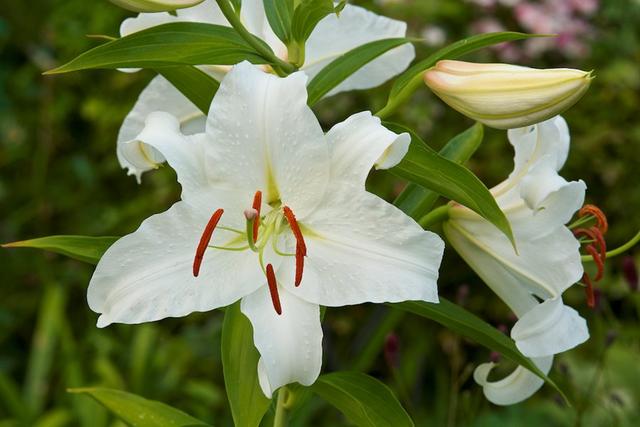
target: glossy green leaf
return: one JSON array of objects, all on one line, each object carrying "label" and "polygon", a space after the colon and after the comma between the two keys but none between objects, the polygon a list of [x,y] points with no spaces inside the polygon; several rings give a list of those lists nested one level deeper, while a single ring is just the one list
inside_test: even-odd
[{"label": "glossy green leaf", "polygon": [[[470,159],[482,142],[484,131],[482,124],[476,122],[473,126],[451,139],[439,152],[441,156],[456,163],[463,164]],[[440,194],[410,182],[394,202],[395,205],[408,215],[417,220],[418,220],[430,210]]]},{"label": "glossy green leaf", "polygon": [[44,74],[62,73],[86,69],[105,68],[125,68],[129,67],[152,68],[180,65],[232,65],[246,60],[259,64],[268,62],[231,28],[226,26],[189,22],[179,22],[159,25],[104,44],[83,53],[68,63]]},{"label": "glossy green leaf", "polygon": [[548,35],[530,34],[515,32],[495,32],[476,35],[460,40],[445,47],[435,52],[425,59],[415,64],[397,78],[394,83],[387,101],[385,107],[376,114],[381,117],[386,117],[393,113],[400,104],[410,97],[413,92],[422,84],[423,73],[428,69],[435,65],[437,61],[445,59],[453,59],[474,51],[483,48],[504,42],[525,39],[535,37],[548,37]]},{"label": "glossy green leaf", "polygon": [[562,390],[535,365],[530,359],[526,357],[517,349],[513,340],[472,313],[460,306],[440,297],[440,302],[436,304],[418,301],[409,301],[400,303],[386,304],[392,307],[433,320],[464,337],[468,338],[489,349],[498,352],[506,358],[522,366],[541,378],[555,389],[567,400]]},{"label": "glossy green leaf", "polygon": [[291,39],[291,30],[294,8],[293,0],[263,0],[265,12],[269,23],[277,37],[287,45]]},{"label": "glossy green leaf", "polygon": [[353,49],[340,56],[326,66],[312,79],[308,85],[308,104],[313,105],[325,95],[365,65],[378,57],[388,51],[403,44],[408,43],[410,39],[402,38],[394,38],[390,39],[377,40],[360,46]]},{"label": "glossy green leaf", "polygon": [[32,248],[41,249],[62,254],[81,261],[96,264],[104,253],[119,237],[96,237],[84,236],[60,235],[58,236],[50,236],[28,240],[14,242],[2,245],[4,248]]},{"label": "glossy green leaf", "polygon": [[311,386],[311,390],[343,413],[350,422],[360,427],[409,427],[415,424],[389,388],[383,383],[378,380],[359,372],[337,372],[329,374],[321,375],[315,383]]},{"label": "glossy green leaf", "polygon": [[226,309],[223,323],[221,349],[225,386],[235,426],[258,427],[270,404],[270,400],[265,397],[258,383],[257,370],[259,355],[253,343],[253,331],[250,321],[241,313],[239,301]]},{"label": "glossy green leaf", "polygon": [[319,21],[328,15],[339,11],[334,5],[333,0],[302,0],[293,13],[292,22],[292,38],[297,42],[303,44],[309,37]]},{"label": "glossy green leaf", "polygon": [[408,153],[399,164],[390,170],[394,174],[426,188],[430,189],[447,198],[463,205],[474,211],[493,224],[513,242],[513,234],[508,220],[487,188],[473,173],[463,166],[440,155],[423,142],[417,135],[407,128],[396,124],[386,123],[387,127],[399,133],[408,132],[412,139]]},{"label": "glossy green leaf", "polygon": [[118,390],[103,388],[75,388],[68,391],[74,393],[85,394],[93,398],[122,420],[132,427],[164,427],[168,426],[185,427],[207,426],[209,425],[193,417],[182,411],[160,402],[146,399],[137,395]]},{"label": "glossy green leaf", "polygon": [[173,11],[177,9],[187,8],[195,6],[204,1],[205,0],[109,0],[113,3],[125,9],[137,12],[158,12]]},{"label": "glossy green leaf", "polygon": [[158,73],[165,77],[168,81],[204,113],[207,114],[213,98],[219,87],[219,82],[201,70],[193,66],[180,66],[178,67],[166,67],[157,69]]}]

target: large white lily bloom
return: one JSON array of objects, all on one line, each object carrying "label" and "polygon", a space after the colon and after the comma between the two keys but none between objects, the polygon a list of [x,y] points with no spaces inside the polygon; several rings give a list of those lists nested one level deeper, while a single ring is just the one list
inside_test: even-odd
[{"label": "large white lily bloom", "polygon": [[[406,33],[406,23],[377,15],[358,6],[346,5],[339,15],[331,14],[319,22],[307,41],[305,53],[306,60],[301,69],[311,78],[332,61],[352,49],[372,41],[388,38],[404,37]],[[178,117],[191,117],[200,113],[198,109],[177,91],[166,91],[166,81],[161,77],[156,77],[144,91],[130,113],[123,127],[140,131],[144,126],[143,120],[148,113],[159,110],[168,112]],[[359,70],[331,91],[328,96],[344,91],[372,88],[381,84],[406,69],[415,56],[412,44],[405,44],[386,53]],[[143,13],[123,21],[120,30],[122,36],[165,23],[176,22],[201,22],[229,26],[215,0],[206,0],[197,6],[178,10],[175,16],[168,13]],[[287,48],[272,31],[267,20],[262,0],[243,0],[241,11],[241,19],[248,30],[268,43],[276,55],[286,60]],[[120,156],[121,167],[128,169],[130,175],[135,175],[138,180],[143,172],[156,168],[161,155],[152,148],[138,145],[137,162],[129,163]],[[206,71],[221,78],[229,67],[204,67]],[[121,130],[118,140],[119,145],[128,141],[128,132]],[[170,100],[164,100],[165,92]]]},{"label": "large white lily bloom", "polygon": [[[246,62],[235,66],[226,76],[211,105],[205,132],[188,136],[181,133],[178,119],[162,111],[151,114],[137,139],[158,150],[176,172],[182,188],[182,199],[167,211],[146,219],[137,231],[118,240],[102,257],[88,287],[88,301],[91,309],[101,314],[97,323],[101,328],[113,322],[138,323],[223,307],[241,299],[241,309],[254,325],[254,342],[261,356],[258,369],[261,387],[267,397],[280,386],[296,381],[308,385],[319,375],[322,354],[319,306],[339,306],[369,302],[395,302],[407,300],[438,301],[436,282],[444,244],[437,235],[423,230],[417,223],[389,203],[365,191],[365,180],[371,167],[388,168],[398,163],[408,150],[409,134],[393,134],[368,112],[357,113],[324,134],[311,109],[307,106],[306,75],[299,71],[282,80]],[[261,210],[255,252],[248,247],[248,219],[253,217],[252,205]],[[213,230],[211,223],[220,220],[209,243],[202,237]],[[256,191],[262,191],[261,202],[254,205],[256,198]],[[265,278],[273,268],[276,281]]]},{"label": "large white lily bloom", "polygon": [[[515,169],[506,180],[490,190],[511,223],[515,237],[517,253],[507,238],[491,224],[466,208],[454,204],[450,210],[450,219],[444,225],[445,235],[457,251],[485,282],[513,311],[519,319],[510,332],[520,352],[529,357],[546,373],[550,370],[554,355],[572,348],[588,339],[588,330],[585,322],[575,310],[564,305],[561,296],[565,290],[580,279],[583,273],[578,241],[565,225],[583,204],[586,187],[582,181],[568,182],[557,173],[566,161],[569,148],[569,131],[563,118],[558,116],[539,124],[508,131],[508,137],[515,150]],[[543,385],[542,380],[521,366],[505,379],[495,382],[488,381],[488,376],[494,364],[488,363],[477,367],[474,377],[483,388],[487,398],[494,403],[504,405],[516,403],[529,397]]]}]

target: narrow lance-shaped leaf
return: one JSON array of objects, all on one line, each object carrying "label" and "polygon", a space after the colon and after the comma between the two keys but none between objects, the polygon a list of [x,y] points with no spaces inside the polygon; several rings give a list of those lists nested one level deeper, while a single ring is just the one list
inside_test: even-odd
[{"label": "narrow lance-shaped leaf", "polygon": [[337,372],[329,374],[321,375],[311,388],[313,392],[342,412],[349,421],[359,427],[413,427],[414,423],[392,392],[387,386],[378,380],[360,372]]},{"label": "narrow lance-shaped leaf", "polygon": [[384,124],[398,133],[407,132],[412,136],[409,151],[400,163],[389,171],[412,182],[432,190],[449,199],[457,202],[474,211],[493,224],[513,242],[513,235],[509,221],[499,207],[495,199],[487,188],[473,173],[463,166],[441,156],[427,145],[412,131],[400,125],[389,123]]},{"label": "narrow lance-shaped leaf", "polygon": [[515,32],[496,32],[476,35],[457,41],[435,52],[425,59],[415,64],[397,78],[392,87],[387,103],[383,109],[376,113],[379,117],[387,117],[419,87],[422,83],[422,75],[429,68],[435,65],[437,61],[445,59],[453,59],[482,48],[508,41],[518,40],[535,37],[548,37],[548,35],[530,34]]},{"label": "narrow lance-shaped leaf", "polygon": [[325,95],[365,65],[386,52],[394,48],[411,41],[405,38],[391,38],[370,42],[355,48],[347,52],[334,60],[325,67],[312,79],[308,85],[308,104],[313,105]]},{"label": "narrow lance-shaped leaf", "polygon": [[219,87],[219,82],[204,72],[193,66],[181,66],[177,67],[166,67],[157,69],[158,73],[165,77],[168,81],[195,105],[205,114],[207,114],[213,98]]},{"label": "narrow lance-shaped leaf", "polygon": [[293,13],[292,22],[292,38],[298,43],[303,44],[309,37],[320,20],[332,13],[337,13],[345,4],[339,3],[337,9],[334,5],[333,0],[302,0]]},{"label": "narrow lance-shaped leaf", "polygon": [[[463,164],[470,159],[470,158],[482,142],[484,131],[482,124],[476,123],[471,127],[453,138],[439,151],[440,156],[459,164]],[[408,215],[417,220],[419,219],[429,211],[439,196],[439,194],[431,190],[426,189],[414,183],[409,183],[403,191],[394,202],[395,205]]]},{"label": "narrow lance-shaped leaf", "polygon": [[66,64],[44,74],[62,73],[86,69],[105,68],[154,68],[179,65],[232,65],[246,60],[259,64],[267,63],[234,29],[226,26],[189,22],[180,22],[159,25],[104,44],[85,52]]},{"label": "narrow lance-shaped leaf", "polygon": [[258,383],[257,370],[259,355],[253,343],[253,330],[249,321],[240,310],[240,302],[226,308],[222,331],[221,351],[225,386],[235,426],[258,427],[270,404],[270,400],[265,397]]},{"label": "narrow lance-shaped leaf", "polygon": [[72,393],[85,394],[93,398],[122,420],[132,427],[163,427],[167,426],[184,427],[209,426],[209,424],[203,422],[193,417],[182,411],[160,402],[146,399],[137,395],[118,390],[103,388],[77,388],[68,390]]},{"label": "narrow lance-shaped leaf", "polygon": [[84,236],[60,235],[58,236],[50,236],[4,244],[3,247],[8,248],[32,248],[41,249],[65,255],[75,259],[89,263],[96,264],[104,253],[119,237],[98,237]]},{"label": "narrow lance-shaped leaf", "polygon": [[400,303],[386,304],[392,307],[433,320],[453,331],[482,345],[491,350],[499,352],[506,358],[526,368],[549,384],[567,400],[564,392],[529,359],[523,355],[516,347],[514,341],[498,330],[467,310],[441,297],[438,304],[416,301],[409,301]]},{"label": "narrow lance-shaped leaf", "polygon": [[279,39],[287,45],[291,39],[291,29],[294,7],[293,0],[263,0],[265,12],[270,26]]}]

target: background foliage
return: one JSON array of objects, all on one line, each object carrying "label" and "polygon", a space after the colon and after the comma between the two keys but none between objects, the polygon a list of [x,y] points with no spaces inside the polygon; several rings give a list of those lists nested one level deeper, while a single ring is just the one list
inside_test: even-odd
[{"label": "background foliage", "polygon": [[[133,231],[143,218],[166,209],[180,194],[170,167],[146,175],[141,186],[122,172],[115,157],[115,139],[119,124],[152,74],[148,71],[133,75],[101,70],[46,77],[40,74],[98,43],[85,34],[115,34],[126,13],[105,1],[67,0],[14,1],[0,12],[0,174],[0,242],[54,234],[119,235]],[[65,393],[69,387],[100,386],[122,389],[168,403],[214,425],[232,425],[224,389],[219,348],[223,313],[213,312],[138,326],[115,325],[101,331],[95,328],[96,315],[86,306],[85,291],[93,268],[77,261],[36,251],[3,249],[0,253],[0,426],[110,426],[120,424],[87,396]],[[566,292],[566,300],[588,319],[592,337],[588,343],[557,358],[551,375],[569,391],[574,407],[566,408],[548,386],[526,403],[502,409],[488,404],[470,376],[474,367],[491,356],[483,349],[426,320],[381,306],[368,305],[326,310],[324,372],[353,368],[366,371],[390,385],[419,426],[568,425],[601,426],[631,426],[640,416],[640,370],[637,361],[640,354],[640,296],[621,273],[622,257],[609,261],[596,310],[590,311],[578,286]],[[637,168],[640,149],[640,72],[640,2],[636,0],[606,0],[585,21],[592,27],[582,38],[588,48],[574,55],[554,48],[532,57],[523,50],[519,62],[531,66],[594,69],[597,77],[585,98],[566,114],[573,136],[572,152],[563,175],[588,183],[588,200],[603,207],[613,226],[608,238],[611,247],[621,244],[640,227]],[[466,37],[489,15],[508,30],[524,30],[508,5],[488,10],[468,1],[389,0],[372,3],[353,1],[410,23],[411,35],[427,37],[433,45]],[[506,330],[515,322],[506,308],[451,250],[446,253],[440,285],[441,293]],[[436,149],[472,123],[446,107],[425,88],[397,113],[400,120],[414,128]],[[488,130],[483,144],[469,165],[490,187],[511,171],[512,154],[503,132]],[[354,112],[383,106],[389,86],[370,91],[340,95],[318,103],[318,115],[327,127]],[[346,423],[338,411],[313,397],[294,414],[293,425],[335,426]],[[404,184],[388,174],[376,173],[369,179],[370,190],[392,200]],[[470,57],[477,61],[498,61],[505,51],[487,50]],[[426,45],[418,50],[421,58],[436,47]]]}]

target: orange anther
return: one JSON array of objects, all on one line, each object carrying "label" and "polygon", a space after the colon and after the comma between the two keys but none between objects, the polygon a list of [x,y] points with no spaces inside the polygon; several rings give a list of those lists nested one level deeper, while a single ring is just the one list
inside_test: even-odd
[{"label": "orange anther", "polygon": [[213,214],[205,227],[200,239],[196,252],[193,264],[193,276],[196,277],[199,275],[200,267],[203,259],[204,253],[212,237],[212,235],[219,221],[223,214],[224,210],[222,209],[217,209]]},{"label": "orange anther", "polygon": [[258,231],[260,223],[260,215],[262,200],[262,195],[261,191],[257,191],[254,196],[252,208],[256,210],[258,214],[254,221],[253,226],[253,232],[254,244],[257,240],[258,236]]},{"label": "orange anther", "polygon": [[272,301],[273,306],[277,314],[280,315],[282,314],[282,311],[275,274],[273,268],[271,264],[267,264],[266,269],[266,273],[269,290]]}]

